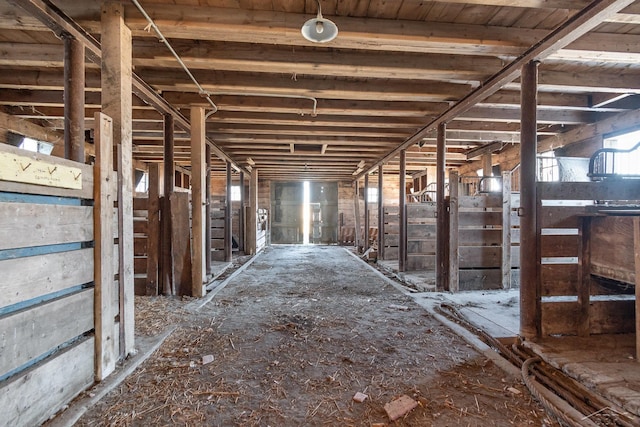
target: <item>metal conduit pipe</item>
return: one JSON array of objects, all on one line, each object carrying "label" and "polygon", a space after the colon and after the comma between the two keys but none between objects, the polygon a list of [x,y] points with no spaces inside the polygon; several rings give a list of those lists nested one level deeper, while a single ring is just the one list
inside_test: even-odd
[{"label": "metal conduit pipe", "polygon": [[164,36],[151,17],[147,13],[137,0],[132,0],[133,3],[145,18],[149,24],[147,28],[153,28],[162,43],[167,47],[196,86],[200,95],[207,99],[207,100],[213,109],[213,113],[217,112],[218,108],[217,106],[210,97],[210,93],[203,88],[196,79],[183,61]]}]

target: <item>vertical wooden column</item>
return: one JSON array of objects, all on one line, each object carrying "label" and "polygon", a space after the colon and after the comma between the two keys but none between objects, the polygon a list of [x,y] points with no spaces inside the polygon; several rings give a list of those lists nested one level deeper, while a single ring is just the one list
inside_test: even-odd
[{"label": "vertical wooden column", "polygon": [[160,239],[160,169],[158,163],[150,163],[148,173],[149,182],[148,199],[147,262],[147,272],[146,295],[151,296],[158,295],[159,289],[159,273]]},{"label": "vertical wooden column", "polygon": [[257,250],[257,220],[258,198],[258,169],[254,168],[251,172],[249,190],[249,205],[247,218],[246,241],[246,254],[251,255],[255,255]]},{"label": "vertical wooden column", "polygon": [[384,179],[383,170],[383,165],[379,165],[378,170],[378,259],[384,259],[384,197],[383,190]]},{"label": "vertical wooden column", "polygon": [[162,283],[162,293],[165,295],[175,295],[176,293],[173,269],[173,251],[171,237],[172,233],[171,212],[170,196],[174,191],[175,184],[174,145],[174,117],[167,113],[164,117],[164,147],[163,200],[161,209],[161,255],[162,263],[161,267]]},{"label": "vertical wooden column", "polygon": [[590,335],[590,322],[589,318],[590,302],[591,274],[590,270],[591,256],[590,241],[591,221],[591,217],[580,217],[578,252],[579,256],[578,265],[578,284],[577,295],[579,310],[578,308],[576,323],[578,336],[586,337]]},{"label": "vertical wooden column", "polygon": [[[446,150],[446,124],[440,123],[437,129],[436,178],[436,212],[437,217],[436,238],[436,285],[438,290],[448,289],[448,257],[446,251],[448,237],[444,234],[447,227],[447,218],[445,194],[445,172]],[[450,183],[450,187],[458,183]]]},{"label": "vertical wooden column", "polygon": [[132,154],[132,55],[131,32],[124,22],[124,7],[121,2],[107,1],[102,5],[101,32],[102,57],[101,68],[102,111],[113,119],[114,144],[116,148],[118,181],[119,273],[120,327],[120,356],[123,357],[134,352],[134,273],[133,264],[134,258],[133,243],[133,177]]},{"label": "vertical wooden column", "polygon": [[232,187],[232,167],[231,162],[227,161],[226,164],[226,201],[225,205],[224,236],[224,258],[225,262],[232,262],[232,203],[231,199]]},{"label": "vertical wooden column", "polygon": [[358,252],[361,246],[361,235],[360,228],[361,220],[360,216],[359,189],[359,184],[358,180],[355,180],[354,183],[355,188],[354,193],[354,203],[355,233],[354,237],[356,250]]},{"label": "vertical wooden column", "polygon": [[521,207],[519,212],[520,216],[520,259],[521,265],[520,272],[521,276],[520,293],[520,334],[527,339],[534,339],[541,336],[540,287],[538,277],[538,265],[539,255],[537,233],[536,210],[536,165],[537,143],[537,72],[538,62],[532,61],[522,66],[521,87],[521,132],[520,155],[521,159],[520,180],[520,195]]},{"label": "vertical wooden column", "polygon": [[363,238],[364,240],[363,247],[363,251],[369,250],[369,230],[370,226],[369,209],[369,175],[368,173],[364,175],[364,234]]},{"label": "vertical wooden column", "polygon": [[444,249],[448,273],[445,277],[443,287],[451,292],[459,292],[459,207],[458,203],[459,199],[459,188],[458,184],[459,178],[458,173],[452,171],[449,175],[449,187],[448,220],[446,224],[445,232],[443,232],[443,241],[448,234],[448,241]]},{"label": "vertical wooden column", "polygon": [[205,156],[206,149],[205,130],[205,112],[204,107],[192,106],[190,118],[191,124],[191,177],[192,199],[192,277],[191,295],[195,297],[202,297],[206,276],[204,257],[205,257]]},{"label": "vertical wooden column", "polygon": [[502,173],[502,226],[501,265],[502,287],[504,289],[511,289],[511,202],[511,183],[512,175],[510,171],[506,171]]},{"label": "vertical wooden column", "polygon": [[399,195],[398,218],[399,231],[398,252],[398,266],[399,272],[404,272],[406,268],[407,235],[406,204],[406,149],[400,150],[399,167]]},{"label": "vertical wooden column", "polygon": [[211,277],[212,273],[212,262],[211,223],[211,160],[212,162],[211,146],[207,143],[205,150],[206,167],[205,188],[205,268],[207,277]]},{"label": "vertical wooden column", "polygon": [[114,204],[112,175],[113,167],[113,122],[109,117],[101,113],[95,113],[94,119],[95,133],[94,200],[94,283],[95,357],[95,381],[101,381],[114,371],[118,357],[115,351],[114,323],[115,309],[113,304],[114,292],[114,257],[113,208]]},{"label": "vertical wooden column", "polygon": [[481,158],[483,172],[483,176],[487,177],[492,175],[492,154],[490,153],[485,153]]},{"label": "vertical wooden column", "polygon": [[239,203],[240,207],[238,214],[238,221],[239,225],[238,230],[238,243],[240,251],[244,251],[245,247],[245,189],[245,183],[244,172],[240,171],[239,175],[240,199]]},{"label": "vertical wooden column", "polygon": [[73,160],[84,164],[85,160],[84,144],[85,138],[84,116],[85,96],[84,92],[85,80],[84,47],[83,43],[68,35],[63,36],[64,44],[64,126],[65,158]]}]

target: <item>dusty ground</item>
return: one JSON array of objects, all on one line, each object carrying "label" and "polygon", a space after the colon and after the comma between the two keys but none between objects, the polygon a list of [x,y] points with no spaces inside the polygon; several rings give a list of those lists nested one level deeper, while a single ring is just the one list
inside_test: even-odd
[{"label": "dusty ground", "polygon": [[[112,425],[267,426],[368,426],[375,425],[420,426],[531,426],[554,425],[519,380],[508,375],[427,314],[415,304],[340,247],[298,246],[271,247],[198,312],[188,310],[185,301],[161,299],[138,300],[138,308],[146,310],[140,332],[151,334],[178,320],[181,325],[149,360],[80,420],[80,426]],[[404,393],[421,404],[405,417],[390,423],[383,406]],[[357,391],[370,397],[361,404],[351,400]],[[212,356],[212,362],[203,363],[204,356]]]}]

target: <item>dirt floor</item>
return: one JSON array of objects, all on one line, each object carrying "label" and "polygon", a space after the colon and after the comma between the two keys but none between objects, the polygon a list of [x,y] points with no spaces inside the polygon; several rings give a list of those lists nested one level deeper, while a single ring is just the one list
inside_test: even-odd
[{"label": "dirt floor", "polygon": [[[179,324],[178,328],[145,363],[80,419],[79,426],[117,425],[260,426],[538,426],[557,425],[532,398],[519,378],[510,376],[463,341],[405,296],[340,247],[314,246],[276,246],[268,249],[200,310],[189,309],[189,301],[164,298],[142,298],[137,301],[140,334],[155,334],[172,324]],[[391,423],[384,405],[405,394],[419,403],[415,410]],[[357,391],[369,396],[362,404],[352,400]]]}]

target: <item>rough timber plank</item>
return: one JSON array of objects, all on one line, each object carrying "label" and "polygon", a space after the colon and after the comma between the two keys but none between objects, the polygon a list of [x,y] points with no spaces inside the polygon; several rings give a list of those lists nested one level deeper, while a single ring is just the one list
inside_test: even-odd
[{"label": "rough timber plank", "polygon": [[0,235],[11,236],[11,239],[0,239],[0,250],[6,249],[48,245],[77,242],[84,242],[93,240],[93,207],[77,206],[53,205],[22,203],[0,203]]},{"label": "rough timber plank", "polygon": [[118,270],[120,250],[113,240],[114,231],[117,227],[113,220],[114,216],[112,189],[115,183],[113,179],[113,123],[111,119],[102,113],[95,113],[95,120],[96,127],[95,132],[96,155],[95,174],[96,184],[94,194],[95,250],[94,248],[95,303],[95,378],[100,381],[113,372],[117,358],[115,351],[115,338],[113,328],[113,321],[115,314],[119,311],[118,306],[113,304],[115,294],[120,295],[114,289],[114,274]]},{"label": "rough timber plank", "polygon": [[88,289],[75,294],[39,305],[28,310],[24,310],[13,313],[0,319],[0,336],[4,337],[0,345],[0,352],[3,356],[0,360],[0,376],[5,374],[19,367],[64,343],[79,336],[93,328],[93,289]]},{"label": "rough timber plank", "polygon": [[114,1],[102,3],[101,14],[101,91],[102,112],[113,119],[113,141],[117,156],[116,168],[118,172],[118,214],[119,248],[120,323],[121,357],[134,351],[134,316],[133,221],[133,189],[132,156],[132,57],[131,30],[124,24],[124,9],[121,3]]},{"label": "rough timber plank", "polygon": [[68,402],[93,383],[94,363],[94,339],[91,337],[55,355],[50,359],[46,359],[35,367],[12,378],[0,387],[0,408],[2,408],[2,422],[7,426],[33,426],[41,424]]},{"label": "rough timber plank", "polygon": [[63,290],[70,287],[91,282],[94,276],[94,261],[93,249],[88,248],[76,251],[70,251],[44,255],[4,260],[0,261],[0,307],[4,307],[24,301]]}]

